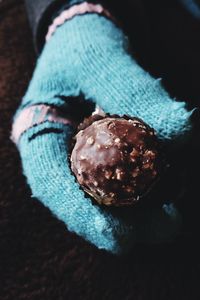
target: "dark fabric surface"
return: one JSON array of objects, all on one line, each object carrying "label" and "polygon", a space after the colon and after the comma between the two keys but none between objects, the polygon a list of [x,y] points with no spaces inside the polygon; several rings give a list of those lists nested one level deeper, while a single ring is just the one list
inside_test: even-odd
[{"label": "dark fabric surface", "polygon": [[154,247],[137,246],[134,251],[125,257],[115,257],[90,245],[79,237],[67,231],[66,227],[52,215],[50,211],[35,199],[31,198],[31,192],[22,173],[20,160],[17,150],[9,139],[12,117],[25,91],[35,64],[35,56],[31,39],[31,33],[29,28],[24,6],[21,0],[8,0],[0,2],[0,300],[23,300],[28,299],[59,300],[94,299],[147,300],[200,299],[199,281],[200,277],[200,265],[198,241],[199,235],[199,210],[193,205],[199,201],[198,188],[200,178],[192,173],[194,166],[191,162],[191,183],[185,199],[181,205],[185,215],[185,234],[179,238],[173,244]]}]

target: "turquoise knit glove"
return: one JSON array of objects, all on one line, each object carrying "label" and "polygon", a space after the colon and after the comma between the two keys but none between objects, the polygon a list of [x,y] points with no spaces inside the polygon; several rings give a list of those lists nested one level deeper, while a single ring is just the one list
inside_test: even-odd
[{"label": "turquoise knit glove", "polygon": [[191,112],[187,111],[185,102],[177,102],[170,98],[168,94],[161,85],[160,79],[155,79],[140,67],[132,56],[128,52],[129,43],[127,38],[119,28],[110,20],[96,14],[88,14],[80,16],[76,16],[59,27],[54,34],[46,44],[40,57],[31,83],[29,87],[28,91],[23,100],[23,104],[45,103],[57,105],[61,104],[59,99],[55,98],[58,95],[71,96],[77,96],[83,93],[86,100],[91,99],[101,107],[106,112],[113,114],[127,114],[141,118],[156,130],[158,137],[166,141],[174,141],[186,136],[191,130],[191,125],[190,120]]},{"label": "turquoise knit glove", "polygon": [[[77,16],[60,26],[46,44],[41,55],[38,60],[36,68],[27,92],[15,117],[26,107],[37,104],[46,104],[61,108],[67,105],[67,99],[63,97],[84,95],[85,100],[91,99],[108,113],[127,114],[139,117],[155,128],[160,139],[176,141],[191,131],[190,118],[191,113],[186,110],[185,103],[176,102],[170,98],[161,86],[160,81],[154,79],[140,67],[128,52],[128,42],[122,31],[111,21],[102,16],[95,14],[87,14],[82,16]],[[120,211],[115,209],[101,207],[93,204],[89,198],[85,199],[84,194],[71,174],[67,159],[68,151],[68,142],[73,131],[70,125],[47,121],[35,126],[22,134],[18,144],[23,166],[24,173],[31,188],[33,196],[39,199],[45,206],[49,207],[54,214],[67,225],[68,229],[75,232],[94,244],[101,249],[105,249],[114,253],[120,253],[128,251],[136,242],[161,242],[170,240],[177,232],[180,225],[180,217],[173,204],[165,205],[161,208],[136,211],[130,214],[127,210]]]}]

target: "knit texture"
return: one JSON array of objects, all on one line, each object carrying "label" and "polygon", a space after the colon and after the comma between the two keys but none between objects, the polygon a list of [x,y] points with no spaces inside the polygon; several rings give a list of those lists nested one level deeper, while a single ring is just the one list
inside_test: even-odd
[{"label": "knit texture", "polygon": [[[62,97],[84,95],[85,100],[91,99],[108,113],[127,114],[139,117],[155,128],[160,138],[164,140],[177,140],[187,134],[191,129],[189,118],[192,113],[187,111],[183,102],[174,102],[164,90],[159,81],[153,78],[139,66],[129,53],[128,40],[121,30],[111,21],[102,16],[94,14],[87,14],[82,16],[76,16],[71,20],[59,27],[45,46],[41,55],[38,60],[37,65],[27,92],[15,116],[15,119],[24,107],[37,104],[47,104],[61,107],[66,106],[67,98]],[[161,208],[132,212],[100,207],[92,203],[90,199],[86,198],[71,174],[68,162],[68,143],[73,131],[69,125],[52,123],[47,121],[42,124],[32,127],[23,134],[18,145],[22,161],[24,173],[31,188],[33,196],[39,199],[45,206],[49,207],[54,214],[67,225],[68,229],[75,232],[98,247],[116,253],[126,252],[137,242],[162,242],[171,240],[176,234],[180,226],[180,215],[172,204],[165,205]]]},{"label": "knit texture", "polygon": [[[82,92],[86,99],[91,99],[99,105],[105,112],[121,114],[128,114],[142,118],[146,122],[156,130],[159,137],[165,140],[176,140],[185,136],[191,129],[190,117],[192,113],[187,110],[185,102],[178,102],[170,98],[167,92],[163,89],[160,79],[155,79],[140,67],[129,52],[129,46],[128,39],[118,27],[111,21],[102,16],[94,14],[87,14],[83,16],[76,16],[57,29],[52,39],[46,44],[39,60],[38,64],[28,91],[23,101],[23,104],[40,102],[55,103],[55,96],[62,94],[66,96],[74,95],[78,96]],[[61,104],[57,98],[56,103]]]}]

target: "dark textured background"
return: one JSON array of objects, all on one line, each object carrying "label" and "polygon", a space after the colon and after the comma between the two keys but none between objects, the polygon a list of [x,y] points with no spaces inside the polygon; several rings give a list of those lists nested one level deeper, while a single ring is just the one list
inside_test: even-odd
[{"label": "dark textured background", "polygon": [[136,247],[134,252],[125,257],[118,258],[97,249],[74,234],[68,232],[63,224],[53,217],[49,210],[37,201],[31,198],[31,194],[22,173],[18,152],[9,139],[12,117],[25,91],[34,66],[35,60],[31,37],[23,2],[19,0],[11,1],[0,1],[0,300],[23,300],[27,299],[58,300],[95,299],[145,300],[200,299],[200,264],[198,242],[198,209],[190,210],[191,204],[198,201],[198,188],[194,188],[199,181],[198,177],[191,175],[191,181],[185,202],[181,205],[185,208],[185,233],[173,245],[156,247]]}]

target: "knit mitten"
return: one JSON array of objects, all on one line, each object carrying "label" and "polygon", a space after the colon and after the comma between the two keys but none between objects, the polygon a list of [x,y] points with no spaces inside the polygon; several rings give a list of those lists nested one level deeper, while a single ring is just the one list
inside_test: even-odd
[{"label": "knit mitten", "polygon": [[145,211],[136,212],[131,216],[125,213],[120,213],[110,208],[104,208],[92,203],[90,199],[85,197],[71,173],[67,158],[70,138],[73,133],[72,121],[58,115],[62,108],[69,109],[68,97],[83,95],[86,101],[90,99],[100,106],[104,111],[113,114],[127,114],[141,118],[156,130],[159,138],[168,141],[175,141],[184,136],[191,130],[190,117],[191,113],[186,110],[184,102],[177,102],[170,98],[167,92],[163,89],[159,80],[153,78],[139,66],[129,51],[128,39],[117,25],[113,22],[109,13],[100,6],[84,3],[73,7],[56,19],[47,36],[47,41],[39,58],[29,87],[15,116],[12,137],[17,144],[21,156],[24,173],[31,188],[33,196],[37,198],[46,206],[61,220],[66,224],[68,229],[75,232],[98,247],[116,253],[126,252],[136,242],[161,242],[170,240],[176,233],[180,224],[180,217],[175,207],[171,204]]}]

